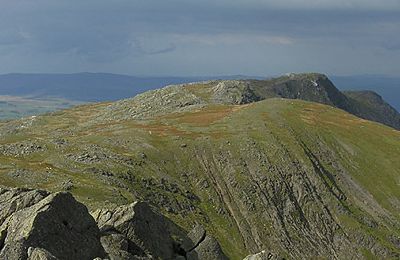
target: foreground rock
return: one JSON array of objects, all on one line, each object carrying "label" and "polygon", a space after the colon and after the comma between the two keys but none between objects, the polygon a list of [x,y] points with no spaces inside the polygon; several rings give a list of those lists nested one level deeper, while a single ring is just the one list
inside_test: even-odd
[{"label": "foreground rock", "polygon": [[[86,207],[78,202],[68,193],[55,193],[48,196],[32,206],[17,211],[7,218],[0,227],[0,259],[28,259],[28,252],[30,247],[44,249],[46,253],[59,259],[92,259],[96,257],[105,255],[104,251],[100,243],[100,232],[95,222],[88,212]],[[38,255],[40,252],[33,250],[34,253],[30,257],[41,259]]]},{"label": "foreground rock", "polygon": [[45,191],[24,189],[13,189],[11,190],[3,188],[0,188],[0,226],[4,222],[6,218],[10,216],[15,212],[25,208],[33,205],[37,203],[49,195],[49,193]]},{"label": "foreground rock", "polygon": [[147,204],[143,202],[137,202],[119,207],[113,210],[105,209],[96,210],[92,217],[84,205],[76,201],[70,193],[63,192],[51,194],[45,191],[22,189],[3,189],[0,192],[0,259],[12,260],[17,259],[39,260],[88,259],[108,259],[112,260],[127,259],[227,259],[217,241],[211,236],[206,234],[206,230],[200,226],[196,226],[188,235],[184,230],[164,216],[158,213]]}]

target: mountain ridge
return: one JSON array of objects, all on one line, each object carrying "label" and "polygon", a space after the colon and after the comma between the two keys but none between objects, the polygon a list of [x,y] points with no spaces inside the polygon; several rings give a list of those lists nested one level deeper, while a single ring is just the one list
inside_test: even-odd
[{"label": "mountain ridge", "polygon": [[[363,95],[355,95],[363,92],[340,92],[333,84],[326,75],[315,73],[307,73],[303,74],[291,74],[276,78],[265,80],[214,80],[175,85],[171,85],[161,89],[143,93],[136,97],[115,103],[116,110],[126,108],[122,113],[124,117],[129,116],[130,101],[134,107],[136,105],[143,106],[143,100],[148,100],[147,103],[154,103],[154,106],[146,105],[154,110],[157,103],[161,104],[161,110],[172,105],[174,110],[178,107],[183,108],[189,106],[201,106],[205,104],[234,104],[239,105],[277,97],[293,99],[299,99],[331,105],[337,107],[362,118],[382,123],[400,130],[400,114],[392,107],[381,99],[370,99],[366,101],[362,99]],[[172,104],[168,103],[169,99],[163,100],[165,96],[180,96],[180,103]],[[106,116],[114,117],[111,113]],[[375,93],[378,98],[380,96]]]}]

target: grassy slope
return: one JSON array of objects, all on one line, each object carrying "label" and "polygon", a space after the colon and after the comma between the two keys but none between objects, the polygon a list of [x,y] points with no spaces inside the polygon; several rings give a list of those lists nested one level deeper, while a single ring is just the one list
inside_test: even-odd
[{"label": "grassy slope", "polygon": [[[197,111],[172,114],[144,121],[93,122],[108,104],[89,105],[36,118],[1,125],[0,145],[29,142],[39,144],[46,149],[26,155],[0,155],[0,184],[8,186],[31,186],[53,190],[61,190],[63,181],[72,180],[74,186],[71,191],[92,208],[107,203],[121,204],[139,198],[148,200],[188,230],[195,221],[201,222],[218,238],[227,254],[235,260],[267,247],[293,258],[308,251],[315,255],[319,247],[328,248],[330,241],[324,241],[325,237],[335,237],[345,232],[351,241],[361,240],[359,232],[367,233],[382,246],[394,252],[400,252],[388,240],[388,234],[399,234],[400,179],[400,132],[384,126],[357,118],[340,110],[328,106],[296,100],[272,99],[242,106],[212,105]],[[87,153],[103,159],[97,161],[83,162],[76,158]],[[364,222],[364,215],[378,223],[378,227],[370,226]],[[16,169],[25,169],[29,171],[18,175],[9,174]],[[364,255],[372,254],[374,249],[365,244]],[[297,231],[297,226],[306,227],[304,217],[311,226]],[[287,205],[297,201],[301,209]],[[331,231],[335,222],[343,228]],[[333,194],[343,194],[347,199],[338,199]],[[313,240],[323,232],[321,242]],[[337,208],[348,208],[345,214]],[[64,144],[58,146],[59,139],[64,139]]]}]

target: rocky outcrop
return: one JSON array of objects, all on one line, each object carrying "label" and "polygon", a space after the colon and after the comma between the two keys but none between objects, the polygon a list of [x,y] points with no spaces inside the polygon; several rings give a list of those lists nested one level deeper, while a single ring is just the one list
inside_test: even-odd
[{"label": "rocky outcrop", "polygon": [[22,189],[8,189],[2,188],[0,192],[0,259],[56,260],[54,259],[108,259],[112,260],[123,259],[227,259],[217,241],[211,236],[207,235],[204,227],[198,226],[188,234],[184,230],[164,216],[158,213],[147,204],[143,202],[137,202],[119,207],[113,210],[105,209],[96,210],[92,217],[84,205],[76,201],[70,193],[63,192],[51,194],[45,191]]}]

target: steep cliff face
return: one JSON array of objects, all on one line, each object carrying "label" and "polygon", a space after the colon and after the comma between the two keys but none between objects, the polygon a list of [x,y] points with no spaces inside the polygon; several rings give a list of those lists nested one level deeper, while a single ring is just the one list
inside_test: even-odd
[{"label": "steep cliff face", "polygon": [[[134,98],[117,102],[84,106],[48,115],[0,124],[0,183],[9,186],[29,185],[52,190],[68,190],[93,209],[107,206],[127,204],[138,199],[149,203],[157,208],[187,232],[198,223],[217,239],[225,254],[232,259],[241,259],[250,254],[264,254],[288,258],[326,257],[335,259],[400,257],[400,201],[399,176],[400,132],[392,128],[361,119],[342,110],[350,102],[348,98],[331,87],[321,88],[321,94],[314,94],[316,86],[327,85],[322,80],[304,79],[304,83],[286,83],[293,79],[293,75],[270,81],[273,87],[265,87],[261,81],[214,81],[169,87],[140,95]],[[309,90],[308,96],[314,103],[297,99]],[[300,96],[292,96],[288,99],[276,98],[297,91]],[[215,245],[212,238],[204,239],[208,244]],[[268,92],[274,94],[275,98],[265,98]]]}]

